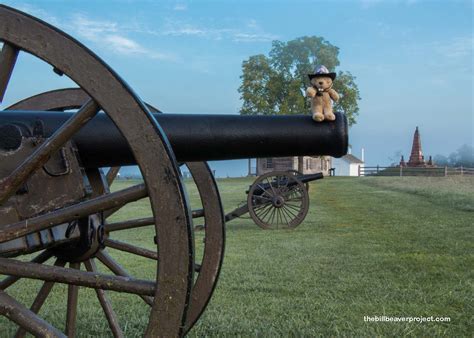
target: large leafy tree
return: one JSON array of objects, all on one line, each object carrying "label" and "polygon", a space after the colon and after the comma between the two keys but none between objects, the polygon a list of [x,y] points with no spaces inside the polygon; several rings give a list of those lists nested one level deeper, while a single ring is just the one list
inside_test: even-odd
[{"label": "large leafy tree", "polygon": [[[241,75],[242,83],[239,89],[243,103],[240,113],[244,115],[310,114],[309,103],[304,96],[305,89],[309,85],[308,74],[312,72],[317,65],[325,65],[330,71],[334,71],[339,64],[338,55],[340,49],[321,37],[312,36],[299,38],[286,42],[274,41],[269,56],[261,55],[252,56],[243,62],[243,74]],[[334,109],[346,113],[350,125],[355,124],[358,111],[359,90],[355,81],[355,77],[348,71],[339,71],[333,87],[342,96]]]}]

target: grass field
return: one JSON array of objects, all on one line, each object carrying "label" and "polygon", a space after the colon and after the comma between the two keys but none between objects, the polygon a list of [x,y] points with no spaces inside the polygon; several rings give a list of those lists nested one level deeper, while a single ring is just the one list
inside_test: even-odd
[{"label": "grass field", "polygon": [[[189,336],[402,336],[472,336],[474,330],[473,245],[474,178],[339,178],[335,177],[315,182],[310,186],[311,209],[304,223],[292,231],[262,231],[248,219],[239,219],[228,223],[225,261],[219,284],[207,310]],[[146,323],[146,308],[138,297],[111,294],[114,307],[120,318],[127,337],[140,336],[140,327]],[[78,329],[81,337],[97,336],[107,328],[93,291],[81,289]],[[252,181],[248,179],[227,179],[218,181],[226,211],[230,211],[246,198],[244,191]],[[65,286],[56,286],[41,315],[62,329],[65,315]],[[439,316],[452,318],[449,323],[384,323],[364,322],[364,316]],[[116,252],[112,252],[134,275],[151,278],[155,272],[153,264]],[[122,233],[120,238],[151,248],[152,230],[146,228]],[[39,282],[21,281],[11,293],[28,304],[39,287]],[[148,213],[147,202],[138,202],[119,213],[115,218],[140,217]],[[11,337],[15,327],[0,318],[1,337]],[[190,187],[189,194],[195,208],[198,204],[196,189]],[[203,234],[197,233],[197,243]],[[127,183],[120,182],[116,188]]]}]

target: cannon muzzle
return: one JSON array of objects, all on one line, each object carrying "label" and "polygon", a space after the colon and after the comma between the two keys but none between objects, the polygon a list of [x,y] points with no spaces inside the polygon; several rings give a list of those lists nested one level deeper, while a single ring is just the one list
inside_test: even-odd
[{"label": "cannon muzzle", "polygon": [[[337,112],[335,121],[318,123],[314,122],[310,116],[259,116],[183,114],[153,114],[167,136],[178,161],[184,162],[270,157],[314,155],[326,155],[340,157],[346,154],[348,145],[348,129],[346,116]],[[100,113],[86,125],[73,138],[78,148],[84,167],[101,167],[133,165],[135,160],[124,138],[106,114]],[[27,131],[40,126],[42,136],[48,137],[64,123],[74,113],[68,112],[34,111],[15,111],[1,111],[0,118],[0,127],[8,125],[26,126]],[[0,128],[0,139],[5,139],[13,135],[1,135],[2,131],[10,128]]]}]

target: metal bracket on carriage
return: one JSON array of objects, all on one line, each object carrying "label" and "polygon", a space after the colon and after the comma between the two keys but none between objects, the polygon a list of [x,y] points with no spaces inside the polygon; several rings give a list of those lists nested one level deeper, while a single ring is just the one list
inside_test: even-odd
[{"label": "metal bracket on carriage", "polygon": [[[48,161],[25,182],[12,198],[0,206],[0,227],[11,222],[16,222],[46,213],[79,202],[91,195],[91,188],[84,171],[81,167],[76,148],[72,142],[68,142],[56,152],[51,155]],[[35,120],[30,127],[24,123],[12,123],[0,125],[0,160],[2,164],[0,168],[0,178],[4,177],[25,160],[44,142],[44,127],[41,120]],[[70,223],[65,223],[0,244],[0,256],[9,257],[30,253],[60,244],[64,242],[80,238],[81,234],[79,229],[71,229]]]}]

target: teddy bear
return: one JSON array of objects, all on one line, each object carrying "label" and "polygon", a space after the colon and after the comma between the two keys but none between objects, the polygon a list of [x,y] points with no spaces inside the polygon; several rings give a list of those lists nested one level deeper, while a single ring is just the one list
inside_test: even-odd
[{"label": "teddy bear", "polygon": [[332,101],[336,102],[340,99],[338,93],[332,88],[334,79],[336,78],[336,73],[330,73],[325,66],[320,66],[315,69],[314,74],[308,74],[309,79],[312,86],[307,88],[306,93],[306,97],[311,99],[311,109],[313,120],[320,122],[324,120],[334,121],[336,117],[333,112]]}]

